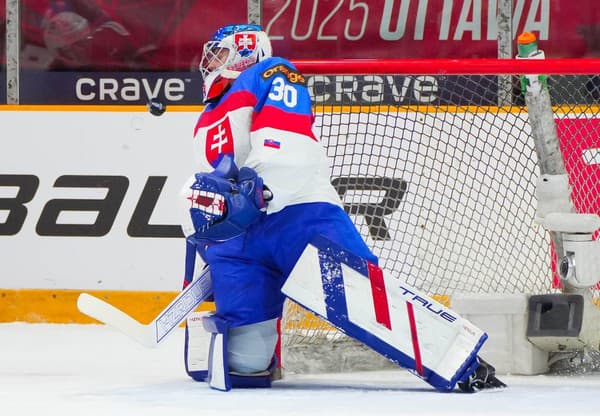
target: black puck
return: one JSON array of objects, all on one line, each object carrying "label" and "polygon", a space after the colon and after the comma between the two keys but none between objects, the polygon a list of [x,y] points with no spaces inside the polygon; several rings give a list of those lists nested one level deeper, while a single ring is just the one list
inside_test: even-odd
[{"label": "black puck", "polygon": [[162,102],[158,100],[153,98],[148,101],[147,106],[148,110],[152,115],[157,116],[161,116],[166,110],[166,105]]}]

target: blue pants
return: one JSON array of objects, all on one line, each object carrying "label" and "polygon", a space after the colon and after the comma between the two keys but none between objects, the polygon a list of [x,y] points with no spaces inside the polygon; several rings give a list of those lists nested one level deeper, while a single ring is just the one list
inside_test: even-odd
[{"label": "blue pants", "polygon": [[367,246],[349,217],[340,207],[327,203],[309,203],[290,206],[276,213],[263,216],[260,221],[252,225],[245,234],[224,242],[210,246],[204,253],[204,258],[211,268],[214,297],[217,315],[227,320],[232,327],[250,324],[281,317],[285,297],[280,290],[306,246],[316,235],[322,235],[346,248],[357,255],[377,264],[377,259]]}]

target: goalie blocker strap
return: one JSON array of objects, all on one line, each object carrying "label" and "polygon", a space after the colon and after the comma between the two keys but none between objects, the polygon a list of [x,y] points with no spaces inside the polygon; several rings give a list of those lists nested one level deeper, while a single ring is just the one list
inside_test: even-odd
[{"label": "goalie blocker strap", "polygon": [[452,391],[457,383],[466,380],[478,365],[477,354],[488,336],[483,331],[448,308],[398,279],[384,274],[378,266],[349,252],[325,237],[319,236],[308,244],[282,289],[288,297],[315,313],[343,332],[361,342],[401,366],[408,369],[440,391]]}]

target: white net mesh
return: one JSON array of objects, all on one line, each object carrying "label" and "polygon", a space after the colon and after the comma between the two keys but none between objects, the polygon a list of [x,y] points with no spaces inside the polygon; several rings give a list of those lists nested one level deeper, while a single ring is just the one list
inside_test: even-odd
[{"label": "white net mesh", "polygon": [[[517,77],[513,77],[512,102],[498,105],[498,76],[443,76],[435,77],[371,76],[316,76],[309,82],[315,102],[316,125],[332,163],[332,182],[343,200],[345,208],[380,261],[383,269],[431,295],[447,301],[455,293],[519,293],[534,294],[557,292],[559,283],[553,265],[554,258],[548,233],[534,222],[536,207],[536,182],[540,172],[534,143]],[[564,75],[552,77],[550,85],[558,136],[573,191],[573,199],[578,212],[599,212],[600,115],[590,78]],[[286,308],[282,328],[283,368],[293,371],[315,371],[316,364],[308,365],[310,346],[328,345],[338,351],[355,348],[355,344],[326,324],[290,303]],[[344,371],[349,362],[332,364],[334,353],[327,355],[326,371]],[[375,357],[357,359],[361,366],[382,367]],[[421,90],[404,91],[402,86],[414,85],[421,82]]]}]

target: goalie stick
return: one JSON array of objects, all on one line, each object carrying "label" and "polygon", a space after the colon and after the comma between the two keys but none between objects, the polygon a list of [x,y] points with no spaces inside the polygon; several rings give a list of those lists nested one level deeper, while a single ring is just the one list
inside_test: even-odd
[{"label": "goalie stick", "polygon": [[[142,324],[112,305],[87,293],[80,294],[77,304],[81,312],[115,328],[147,347],[155,347],[202,302],[212,295],[212,283],[209,268],[205,268],[197,278],[193,279],[196,260],[198,241],[191,236],[186,239],[186,249],[184,283],[184,289],[153,321],[146,325]],[[249,195],[239,198],[234,197],[246,194],[226,178],[240,175],[232,157],[228,155],[222,159],[212,174],[201,173],[194,175],[195,181],[191,189],[204,192],[206,197],[210,196],[219,202],[216,206],[222,206],[224,194],[232,196],[233,200],[228,199],[228,217],[223,219],[224,212],[216,213],[193,207],[189,210],[192,218],[196,218],[201,225],[199,230],[194,223],[195,235],[199,234],[201,239],[222,238],[230,238],[242,232],[255,219],[260,212]],[[250,189],[263,189],[262,181],[250,168],[242,168],[245,188],[251,185]],[[270,191],[263,191],[259,198],[262,203],[271,196]],[[208,234],[216,224],[221,226],[211,238]]]},{"label": "goalie stick", "polygon": [[146,347],[155,347],[162,341],[201,303],[212,294],[212,282],[209,268],[205,268],[202,273],[183,290],[177,296],[150,324],[142,324],[124,312],[109,303],[87,293],[81,293],[77,302],[78,309],[83,313],[118,330]]}]

